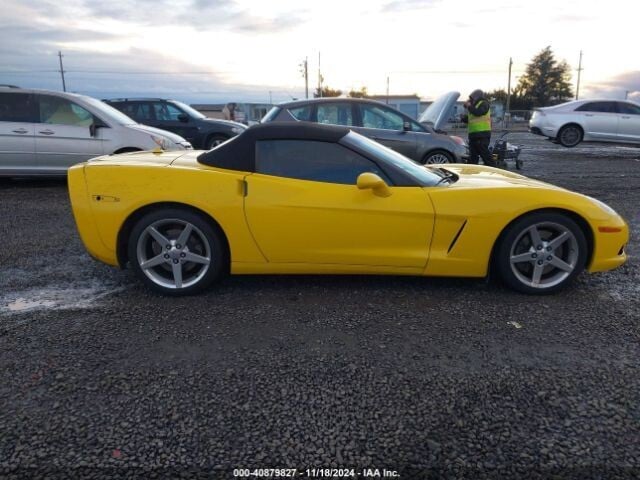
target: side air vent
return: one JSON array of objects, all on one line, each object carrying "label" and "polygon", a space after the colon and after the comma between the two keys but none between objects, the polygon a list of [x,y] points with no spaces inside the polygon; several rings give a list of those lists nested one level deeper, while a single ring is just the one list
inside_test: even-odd
[{"label": "side air vent", "polygon": [[454,237],[448,249],[447,254],[449,254],[454,247],[457,241],[465,227],[467,223],[467,220],[465,219],[460,228]]}]

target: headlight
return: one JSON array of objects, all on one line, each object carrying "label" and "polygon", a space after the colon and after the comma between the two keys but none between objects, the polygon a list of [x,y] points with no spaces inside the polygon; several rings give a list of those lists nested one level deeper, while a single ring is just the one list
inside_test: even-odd
[{"label": "headlight", "polygon": [[170,150],[172,145],[171,141],[163,137],[159,137],[152,135],[151,136],[152,140],[161,148],[164,150]]},{"label": "headlight", "polygon": [[246,129],[239,127],[232,127],[231,130],[234,133],[238,134],[244,131]]},{"label": "headlight", "polygon": [[451,139],[456,143],[460,145],[466,146],[466,141],[462,138],[458,136],[450,136]]}]

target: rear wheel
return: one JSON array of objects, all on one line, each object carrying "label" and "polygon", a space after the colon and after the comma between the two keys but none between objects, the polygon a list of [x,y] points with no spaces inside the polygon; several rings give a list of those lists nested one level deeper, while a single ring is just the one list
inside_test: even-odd
[{"label": "rear wheel", "polygon": [[508,228],[498,247],[496,261],[501,278],[511,288],[528,294],[546,294],[558,291],[570,283],[584,268],[588,254],[585,236],[579,226],[568,216],[558,213],[538,212],[519,219]]},{"label": "rear wheel", "polygon": [[128,255],[133,269],[137,275],[149,288],[163,294],[176,296],[193,294],[203,290],[224,273],[227,261],[222,234],[198,214],[187,210],[167,208],[149,213],[141,218],[131,231],[128,246]]},{"label": "rear wheel", "polygon": [[583,132],[580,126],[572,124],[562,127],[558,133],[557,138],[561,145],[571,148],[577,146],[582,140],[583,136]]},{"label": "rear wheel", "polygon": [[453,159],[452,155],[448,152],[444,150],[437,150],[427,153],[423,159],[423,164],[441,164],[452,163]]}]

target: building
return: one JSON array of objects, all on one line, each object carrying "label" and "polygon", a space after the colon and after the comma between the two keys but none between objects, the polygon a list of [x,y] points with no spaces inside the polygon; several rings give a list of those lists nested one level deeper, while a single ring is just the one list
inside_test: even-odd
[{"label": "building", "polygon": [[[249,125],[259,123],[263,116],[268,112],[272,105],[267,103],[234,102],[236,105],[235,113],[236,113],[235,121]],[[226,103],[220,104],[192,104],[191,106],[209,118],[221,119],[225,119],[223,112]]]},{"label": "building", "polygon": [[368,96],[367,98],[388,104],[389,106],[398,110],[412,118],[417,120],[420,113],[420,98],[415,94],[413,95],[376,95]]}]

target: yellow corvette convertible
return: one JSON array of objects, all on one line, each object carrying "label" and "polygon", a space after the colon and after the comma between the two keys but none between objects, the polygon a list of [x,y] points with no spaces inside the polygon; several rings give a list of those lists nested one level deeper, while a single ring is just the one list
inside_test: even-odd
[{"label": "yellow corvette convertible", "polygon": [[299,123],[273,123],[253,127],[209,152],[143,152],[101,157],[70,168],[68,181],[72,206],[82,240],[92,257],[108,264],[123,267],[129,263],[141,280],[154,290],[171,295],[191,294],[203,289],[225,274],[376,274],[483,277],[493,270],[511,288],[531,294],[552,293],[567,285],[585,268],[592,273],[612,269],[624,263],[629,227],[613,209],[595,199],[499,169],[470,165],[423,166],[346,128]]}]

